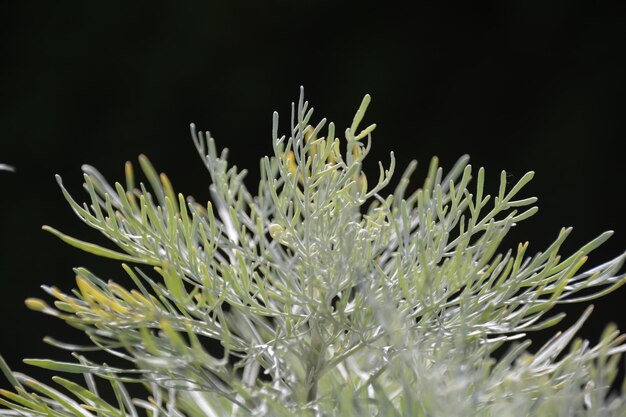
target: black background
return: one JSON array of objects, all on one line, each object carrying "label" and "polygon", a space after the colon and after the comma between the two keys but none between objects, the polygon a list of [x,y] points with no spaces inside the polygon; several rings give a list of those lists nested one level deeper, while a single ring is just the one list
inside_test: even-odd
[{"label": "black background", "polygon": [[[297,99],[300,84],[320,117],[327,116],[342,130],[347,127],[365,92],[373,97],[366,121],[378,123],[369,170],[376,171],[376,158],[388,162],[391,149],[395,151],[400,171],[413,157],[421,162],[414,185],[420,184],[430,157],[437,154],[446,168],[465,152],[471,154],[473,166],[485,166],[493,193],[502,169],[519,179],[529,169],[537,172],[525,195],[539,196],[540,213],[518,226],[502,250],[529,239],[531,253],[544,249],[565,225],[575,229],[564,249],[566,255],[605,230],[613,229],[617,234],[590,258],[588,265],[596,265],[626,251],[623,155],[626,67],[622,57],[626,40],[623,10],[610,9],[595,2],[488,2],[478,6],[453,7],[442,3],[412,5],[367,1],[341,4],[332,1],[216,2],[53,2],[3,1],[0,12],[0,161],[18,167],[15,173],[0,173],[0,351],[14,369],[25,370],[21,357],[68,357],[40,342],[43,335],[75,340],[64,324],[24,308],[23,298],[44,295],[38,287],[44,283],[68,290],[74,285],[72,267],[86,266],[104,279],[123,279],[118,263],[79,252],[39,229],[46,223],[82,239],[106,242],[72,215],[53,178],[58,173],[77,198],[83,202],[81,163],[94,165],[113,181],[122,179],[124,162],[146,152],[158,169],[168,173],[177,191],[207,201],[208,178],[188,135],[190,121],[213,133],[219,146],[231,148],[230,161],[251,171],[247,183],[255,188],[259,159],[270,151],[271,111],[278,110],[282,116],[282,133],[286,133],[290,102]],[[595,340],[608,320],[626,328],[623,306],[626,288],[600,300],[582,335]],[[563,328],[574,320],[585,306],[573,306]]]}]

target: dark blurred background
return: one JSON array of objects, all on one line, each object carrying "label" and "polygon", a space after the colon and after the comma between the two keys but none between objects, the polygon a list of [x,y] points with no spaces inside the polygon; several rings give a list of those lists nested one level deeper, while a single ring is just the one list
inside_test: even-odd
[{"label": "dark blurred background", "polygon": [[[473,166],[485,166],[492,193],[503,168],[516,180],[529,170],[537,171],[525,194],[539,196],[540,213],[517,227],[504,249],[529,239],[531,253],[545,249],[564,225],[575,229],[563,252],[567,255],[603,231],[613,229],[616,235],[591,257],[588,265],[596,265],[626,251],[626,222],[624,218],[624,158],[626,74],[624,10],[611,9],[599,2],[486,2],[481,5],[453,7],[441,2],[411,6],[382,2],[286,1],[254,2],[231,1],[147,2],[0,2],[0,162],[16,166],[16,173],[0,172],[1,201],[0,210],[0,351],[14,369],[25,370],[21,357],[68,357],[41,343],[44,334],[71,341],[74,335],[60,322],[25,309],[23,298],[46,295],[38,288],[43,283],[69,290],[74,284],[73,266],[86,266],[104,279],[122,279],[120,264],[77,251],[40,229],[46,223],[80,238],[104,241],[75,218],[55,183],[54,174],[61,174],[70,192],[83,201],[81,163],[94,165],[113,181],[122,179],[124,162],[145,152],[160,171],[167,172],[177,190],[204,202],[208,197],[208,177],[189,138],[189,122],[212,132],[219,146],[231,148],[231,162],[250,169],[249,185],[258,179],[258,159],[270,151],[271,113],[276,109],[282,114],[282,132],[286,134],[290,102],[297,99],[300,84],[318,112],[336,122],[341,131],[348,125],[365,92],[374,97],[365,122],[377,122],[370,168],[374,173],[378,157],[387,163],[390,150],[395,151],[400,170],[414,158],[421,162],[414,186],[420,184],[430,157],[437,154],[446,168],[465,152],[471,154]],[[614,320],[625,330],[626,288],[594,303],[596,309],[582,335],[595,341],[606,323]],[[574,306],[562,328],[575,320],[585,306]]]}]

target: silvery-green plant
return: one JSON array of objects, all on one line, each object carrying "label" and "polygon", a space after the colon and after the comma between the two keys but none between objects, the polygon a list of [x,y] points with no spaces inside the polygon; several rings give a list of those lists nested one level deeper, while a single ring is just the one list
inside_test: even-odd
[{"label": "silvery-green plant", "polygon": [[[292,108],[289,135],[280,136],[277,113],[273,121],[273,156],[261,159],[261,179],[256,197],[242,183],[246,172],[227,165],[227,150],[218,153],[212,137],[191,127],[193,141],[211,177],[211,201],[204,205],[175,193],[169,180],[140,155],[139,164],[147,182],[137,182],[132,164],[127,163],[124,183],[109,184],[93,166],[83,166],[88,203],[79,204],[56,178],[73,211],[89,226],[101,232],[118,247],[114,250],[78,240],[49,227],[44,228],[76,248],[121,262],[124,272],[133,281],[133,289],[98,277],[84,267],[75,269],[77,288],[67,293],[53,287],[42,287],[55,300],[53,306],[40,299],[27,299],[27,307],[59,318],[85,332],[94,346],[83,347],[48,339],[49,344],[73,351],[74,361],[28,359],[26,363],[59,372],[83,374],[84,385],[56,375],[52,386],[11,370],[0,358],[0,367],[15,390],[0,390],[0,416],[43,416],[118,417],[145,414],[156,417],[296,416],[626,416],[626,395],[609,394],[626,343],[614,326],[608,326],[597,346],[574,337],[591,311],[589,307],[573,327],[559,333],[532,354],[525,334],[556,325],[564,314],[547,315],[557,304],[589,301],[612,291],[626,281],[620,270],[626,254],[591,269],[582,269],[588,255],[611,235],[606,232],[567,257],[558,253],[571,229],[564,229],[544,251],[528,256],[528,242],[511,251],[499,247],[511,227],[536,213],[535,198],[519,196],[534,174],[530,172],[509,188],[505,172],[493,198],[484,190],[485,170],[474,170],[463,156],[446,174],[434,158],[420,188],[408,183],[417,163],[410,163],[392,194],[384,193],[394,170],[394,157],[373,182],[361,171],[375,125],[360,129],[370,98],[366,95],[343,139],[337,138],[334,123],[312,122],[313,111],[302,98]],[[122,360],[127,366],[107,366],[81,353],[96,347]],[[146,388],[146,398],[131,398],[125,385],[136,383]],[[116,400],[106,400],[98,394],[103,383],[111,386]],[[505,354],[494,355],[504,345]]]}]

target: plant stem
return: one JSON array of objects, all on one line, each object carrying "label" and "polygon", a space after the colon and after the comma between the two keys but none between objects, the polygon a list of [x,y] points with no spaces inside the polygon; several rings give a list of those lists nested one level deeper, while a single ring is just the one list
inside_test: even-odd
[{"label": "plant stem", "polygon": [[[317,323],[311,323],[311,342],[310,353],[308,357],[307,369],[305,382],[306,384],[306,404],[315,404],[318,397],[318,387],[320,374],[320,370],[324,368],[322,362],[324,357],[323,344],[318,325]],[[317,415],[317,411],[312,408],[311,412],[313,416]]]}]

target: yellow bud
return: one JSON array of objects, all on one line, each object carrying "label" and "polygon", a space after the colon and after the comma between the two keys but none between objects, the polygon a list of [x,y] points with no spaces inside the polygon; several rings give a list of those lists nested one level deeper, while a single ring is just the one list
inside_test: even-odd
[{"label": "yellow bud", "polygon": [[162,173],[159,175],[165,194],[170,200],[173,203],[177,201],[176,195],[174,191],[173,187],[169,179],[166,174]]},{"label": "yellow bud", "polygon": [[271,224],[269,227],[269,231],[270,235],[273,239],[277,239],[278,237],[282,232],[284,230],[282,226],[278,224]]},{"label": "yellow bud", "polygon": [[289,152],[288,157],[288,172],[292,174],[293,175],[295,175],[297,171],[297,164],[295,159],[295,155],[293,152]]},{"label": "yellow bud", "polygon": [[358,185],[360,194],[363,195],[367,193],[367,179],[364,173],[361,173],[359,178]]},{"label": "yellow bud", "polygon": [[128,160],[125,164],[125,175],[126,179],[127,189],[130,190],[134,188],[134,175],[132,163]]},{"label": "yellow bud", "polygon": [[91,300],[92,298],[93,287],[90,285],[86,279],[80,276],[77,276],[76,279],[77,286],[81,293],[86,299]]},{"label": "yellow bud", "polygon": [[4,389],[0,389],[0,395],[6,396],[9,395],[13,394],[13,393]]},{"label": "yellow bud", "polygon": [[43,300],[36,298],[27,298],[25,301],[25,305],[30,309],[34,311],[43,311],[49,308],[49,307]]},{"label": "yellow bud", "polygon": [[136,304],[137,302],[130,294],[126,289],[117,284],[113,282],[109,282],[108,287],[112,294],[113,294],[127,302],[129,304]]},{"label": "yellow bud", "polygon": [[152,308],[153,307],[152,303],[139,292],[138,291],[133,289],[131,292],[132,295],[137,301],[140,305]]},{"label": "yellow bud", "polygon": [[58,288],[54,287],[53,286],[50,290],[50,293],[56,298],[63,301],[66,301],[69,297],[61,292]]},{"label": "yellow bud", "polygon": [[121,314],[127,314],[130,310],[119,303],[117,299],[111,294],[105,294],[98,288],[94,286],[83,277],[77,276],[76,281],[81,292],[86,299],[92,304],[92,308],[94,308],[94,303],[96,303],[108,310],[111,310]]}]

